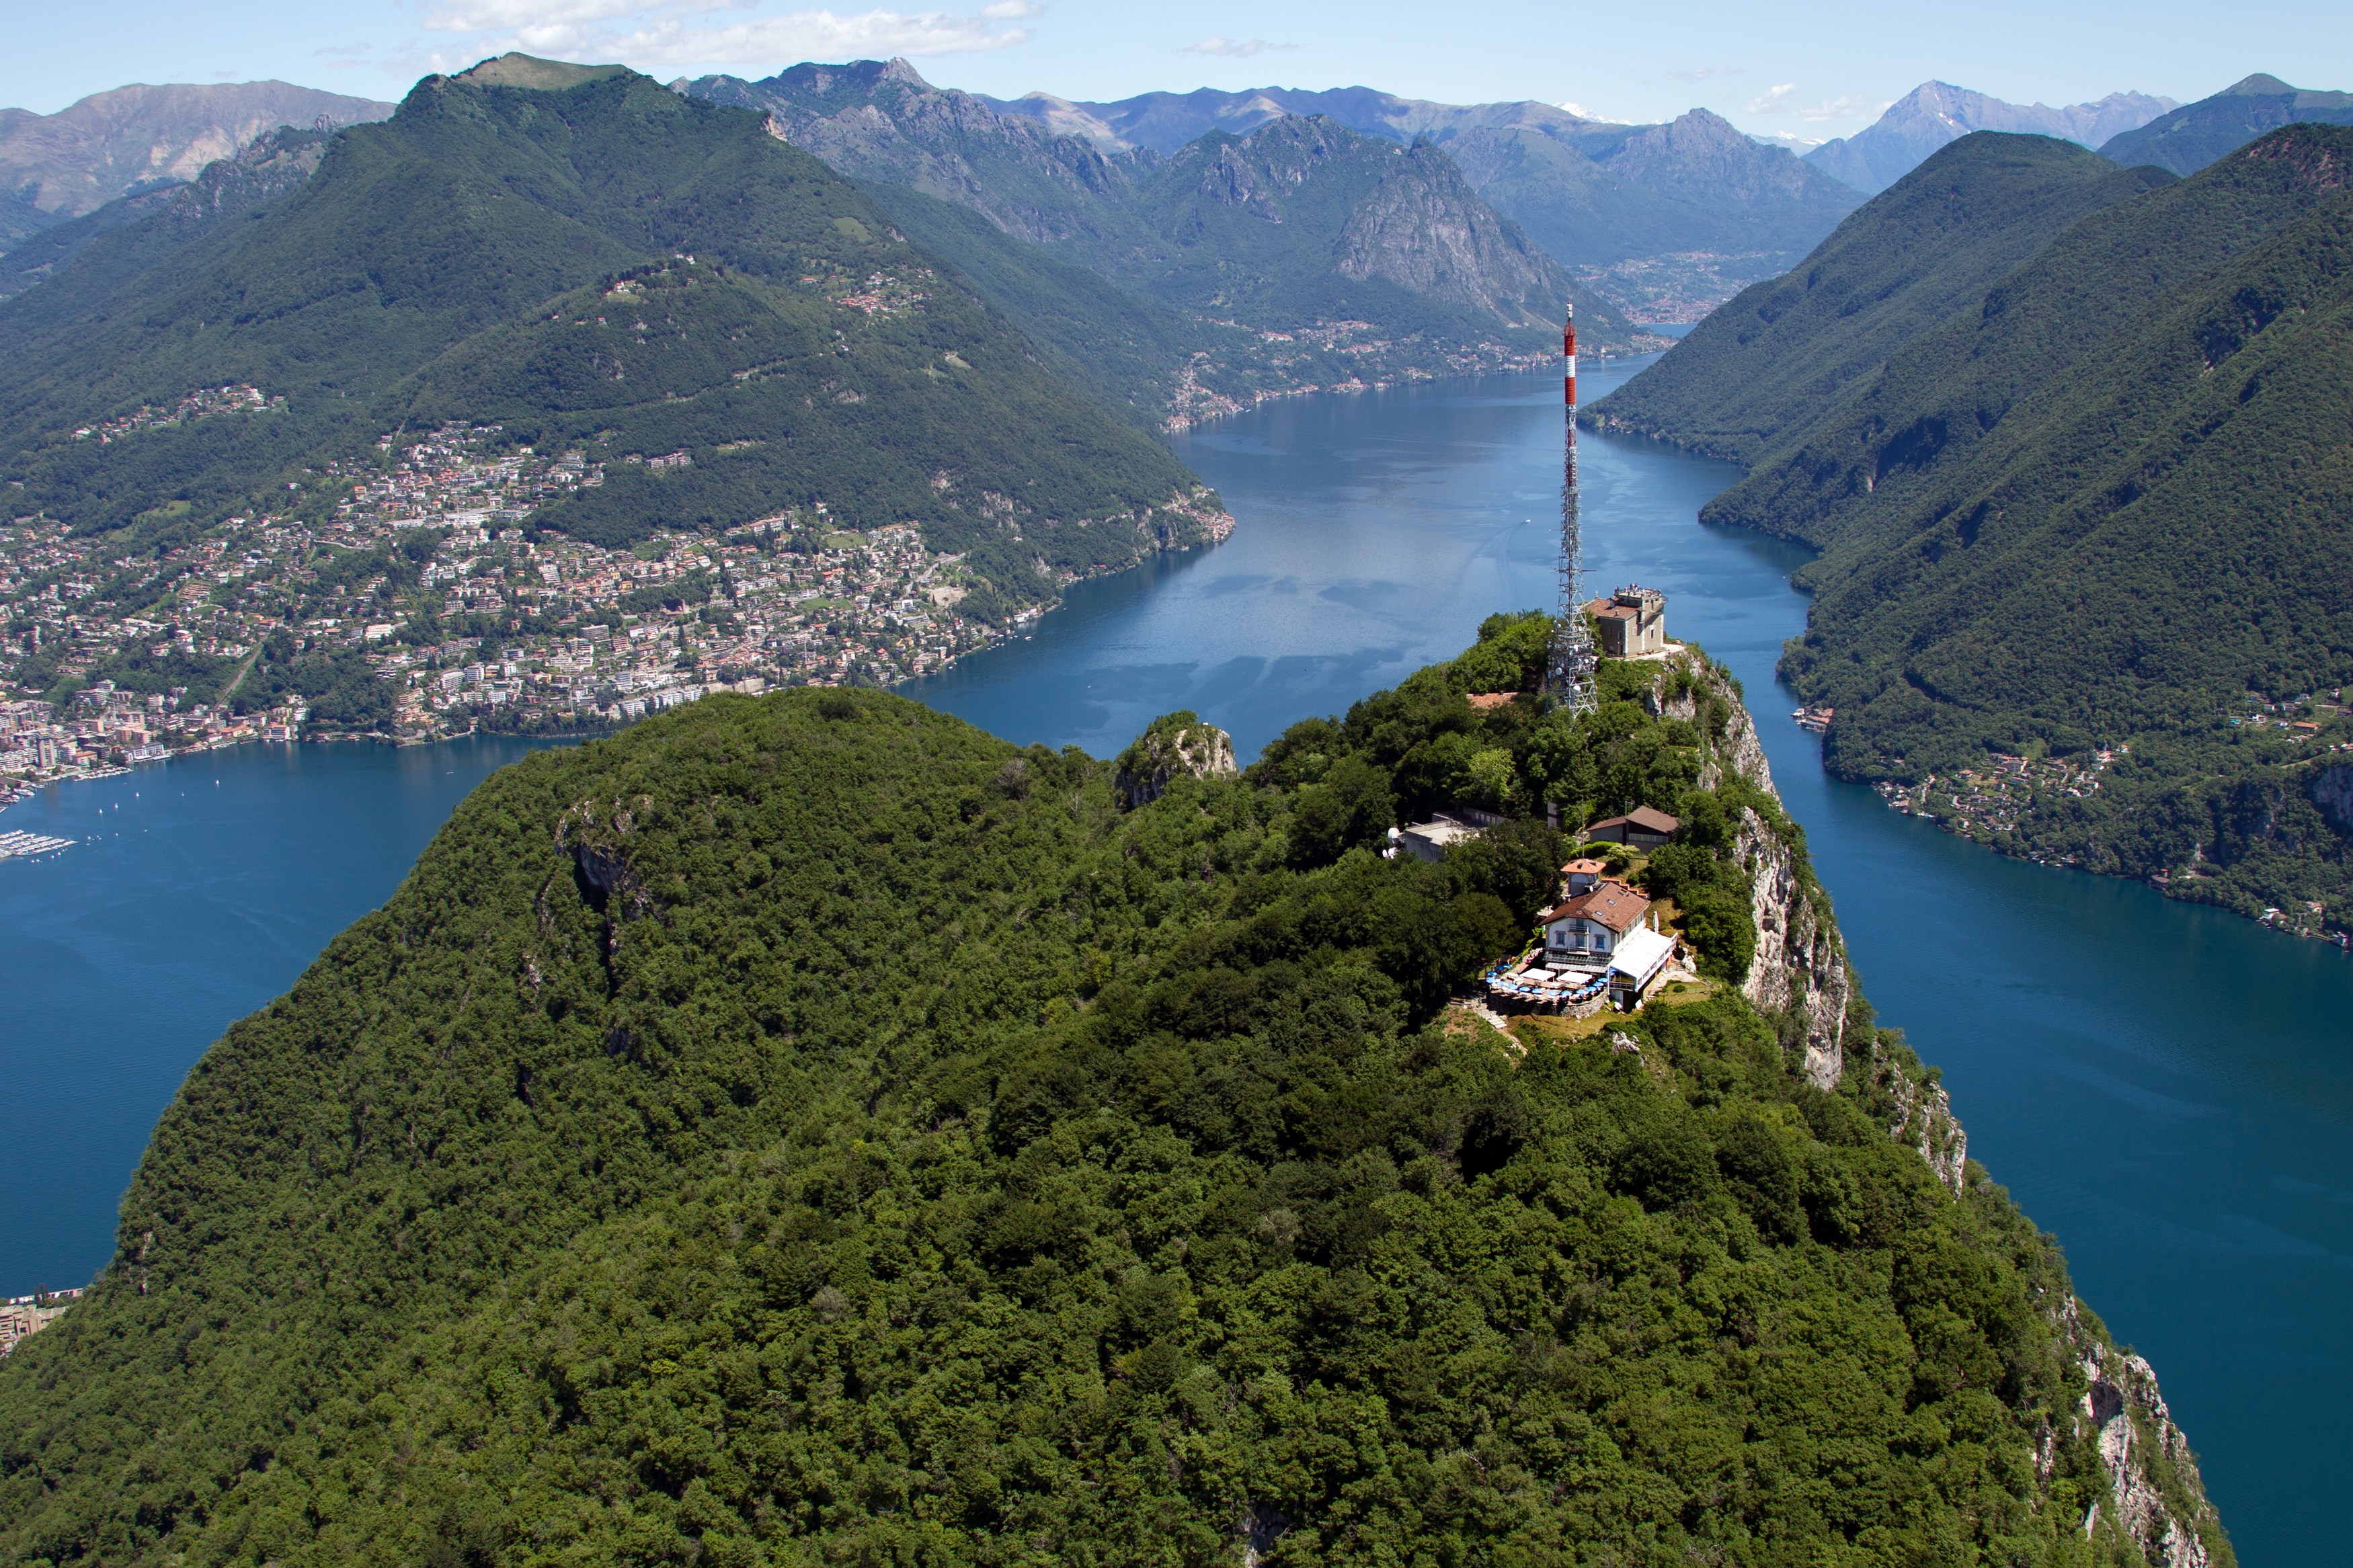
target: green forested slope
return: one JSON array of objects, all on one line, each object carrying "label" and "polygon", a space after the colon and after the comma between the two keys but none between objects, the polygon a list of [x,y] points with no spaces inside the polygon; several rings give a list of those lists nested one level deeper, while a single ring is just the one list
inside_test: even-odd
[{"label": "green forested slope", "polygon": [[[2013,820],[1973,821],[1968,829],[2012,850],[2168,881],[2168,891],[2242,910],[2292,909],[2340,930],[2353,903],[2353,815],[2334,803],[2330,751],[2348,738],[2330,699],[2353,678],[2353,197],[2342,185],[2353,131],[2304,125],[2276,133],[2179,185],[2088,221],[1992,295],[1981,317],[1915,346],[1845,417],[1883,445],[1872,482],[1844,482],[1832,462],[1788,464],[1788,490],[1835,496],[1838,506],[1767,513],[1832,545],[1799,575],[1817,597],[1784,670],[1802,693],[1837,709],[1825,755],[1841,775],[1934,784],[1934,813],[1972,817],[1962,769],[1987,770],[1990,752],[2073,757],[2122,747],[2092,792],[2051,792]],[[2245,722],[2268,703],[2312,722],[2302,737]]]},{"label": "green forested slope", "polygon": [[[1525,821],[1435,865],[1369,855],[1407,792],[1442,782],[1449,756],[1493,790],[1673,801],[1694,826],[1672,860],[1683,886],[1744,879],[1726,825],[1798,838],[1755,790],[1691,791],[1727,700],[1710,684],[1696,720],[1654,723],[1635,701],[1656,670],[1612,672],[1612,706],[1576,726],[1524,702],[1482,714],[1460,695],[1519,669],[1545,628],[1499,617],[1467,659],[1288,734],[1244,780],[1179,780],[1155,804],[1118,812],[1106,763],[1007,744],[896,698],[836,691],[711,699],[609,740],[514,766],[470,796],[391,901],[336,941],[286,998],[236,1026],[190,1076],[125,1198],[120,1254],[89,1298],[0,1365],[0,1552],[12,1561],[335,1563],[1223,1563],[1248,1542],[1274,1562],[2141,1562],[2091,1501],[2105,1495],[2058,1254],[1988,1182],[1951,1191],[1888,1132],[1925,1088],[1857,1005],[1844,1083],[1818,1090],[1736,992],[1620,1021],[1626,1048],[1546,1045],[1515,1059],[1483,1026],[1429,1027],[1439,999],[1541,908],[1563,846]],[[2190,1474],[2158,1477],[2223,1563],[2230,1561]]]},{"label": "green forested slope", "polygon": [[1962,310],[1896,353],[1840,405],[1823,409],[1801,434],[1709,505],[1704,516],[1821,545],[1902,531],[1908,509],[1943,488],[1945,473],[2000,426],[2016,404],[2144,311],[2219,272],[2344,188],[2343,163],[2353,132],[2316,126],[2294,128],[2194,177],[2103,208],[2072,226]]},{"label": "green forested slope", "polygon": [[1054,357],[1051,366],[1067,380],[1086,386],[1129,422],[1155,427],[1173,395],[1176,375],[1208,336],[1202,327],[1161,304],[998,228],[978,211],[904,185],[861,180],[860,186],[914,242],[931,253],[950,259],[979,294]]},{"label": "green forested slope", "polygon": [[2116,136],[2101,147],[2103,155],[2123,163],[2157,164],[2183,176],[2195,173],[2262,135],[2284,124],[2304,121],[2340,124],[2353,123],[2353,92],[2299,89],[2268,74],[2257,73],[2211,97],[2176,109],[2143,126]]},{"label": "green forested slope", "polygon": [[1828,420],[1905,344],[1978,305],[1990,287],[2081,218],[2165,183],[2158,171],[2120,169],[2084,147],[2054,138],[1987,132],[1956,140],[1850,216],[1799,266],[1781,277],[1754,286],[1707,317],[1659,362],[1592,406],[1586,420],[1596,426],[1646,434],[1753,468],[1789,450]]},{"label": "green forested slope", "polygon": [[[686,452],[693,463],[661,483],[632,474],[542,520],[610,542],[668,526],[737,522],[820,496],[846,526],[919,520],[956,550],[990,528],[966,507],[985,490],[1014,498],[1017,518],[1035,518],[1048,571],[1088,570],[1100,547],[1043,526],[1150,509],[1194,483],[1179,463],[1054,376],[1005,320],[893,231],[886,214],[821,164],[766,134],[757,115],[683,98],[632,73],[565,68],[554,74],[491,70],[422,81],[392,121],[338,134],[317,174],[284,198],[160,250],[156,219],[99,238],[52,279],[0,308],[0,346],[13,370],[0,388],[0,470],[25,486],[17,504],[101,528],[176,498],[208,518],[247,506],[323,455],[363,455],[380,434],[448,416],[504,423],[511,440],[583,442],[599,458]],[[70,432],[117,412],[232,382],[289,397],[289,417],[200,425],[163,438],[102,447]]]}]

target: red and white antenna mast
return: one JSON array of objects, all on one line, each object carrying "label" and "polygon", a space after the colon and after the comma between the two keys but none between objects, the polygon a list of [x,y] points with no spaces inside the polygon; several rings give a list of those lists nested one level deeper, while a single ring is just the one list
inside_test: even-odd
[{"label": "red and white antenna mast", "polygon": [[1556,704],[1577,715],[1597,708],[1595,649],[1586,624],[1582,593],[1580,509],[1577,460],[1577,363],[1572,305],[1565,318],[1563,334],[1565,416],[1564,470],[1561,496],[1561,542],[1558,567],[1558,607],[1549,651],[1546,687]]}]

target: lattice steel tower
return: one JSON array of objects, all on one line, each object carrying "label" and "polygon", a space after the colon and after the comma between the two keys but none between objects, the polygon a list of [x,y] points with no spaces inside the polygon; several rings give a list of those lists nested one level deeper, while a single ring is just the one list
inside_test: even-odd
[{"label": "lattice steel tower", "polygon": [[1572,310],[1564,325],[1565,389],[1564,473],[1561,495],[1561,542],[1558,564],[1558,611],[1549,651],[1546,687],[1556,704],[1577,714],[1596,708],[1596,654],[1585,620],[1581,585],[1581,543],[1576,430],[1576,349]]}]

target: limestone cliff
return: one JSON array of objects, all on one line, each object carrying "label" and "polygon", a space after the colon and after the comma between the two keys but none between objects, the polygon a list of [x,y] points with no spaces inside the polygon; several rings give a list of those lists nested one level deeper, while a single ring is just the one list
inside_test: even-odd
[{"label": "limestone cliff", "polygon": [[1757,946],[1743,992],[1759,1010],[1789,1018],[1807,1078],[1819,1088],[1833,1088],[1846,1068],[1843,1043],[1853,982],[1827,895],[1812,874],[1804,852],[1802,832],[1781,812],[1767,757],[1734,678],[1694,649],[1680,648],[1662,660],[1647,705],[1657,717],[1693,721],[1706,736],[1700,783],[1711,790],[1735,775],[1746,781],[1770,803],[1767,810],[1741,807],[1735,855],[1751,880]]},{"label": "limestone cliff", "polygon": [[[1701,784],[1709,789],[1739,776],[1767,798],[1766,809],[1743,808],[1736,851],[1752,879],[1757,943],[1744,993],[1759,1010],[1786,1020],[1788,1048],[1803,1050],[1801,1069],[1817,1087],[1852,1095],[1894,1140],[1913,1149],[1957,1197],[1999,1193],[1985,1170],[1968,1159],[1968,1137],[1936,1069],[1923,1065],[1895,1030],[1877,1028],[1857,989],[1827,895],[1812,876],[1800,830],[1779,811],[1768,763],[1736,681],[1695,649],[1681,648],[1662,659],[1644,704],[1656,717],[1691,721],[1705,736]],[[2070,1291],[2045,1309],[2081,1375],[2083,1393],[2073,1407],[2051,1412],[2037,1457],[2041,1480],[2052,1481],[2061,1447],[2089,1442],[2096,1450],[2103,1486],[2080,1525],[2100,1561],[2146,1563],[2150,1568],[2215,1568],[2234,1560],[2185,1436],[2171,1416],[2149,1363],[2113,1343],[2103,1323]],[[2353,795],[2342,780],[2313,790]]]},{"label": "limestone cliff", "polygon": [[1114,792],[1124,807],[1131,810],[1158,798],[1180,776],[1232,778],[1239,771],[1229,732],[1206,723],[1187,710],[1158,717],[1117,759]]}]

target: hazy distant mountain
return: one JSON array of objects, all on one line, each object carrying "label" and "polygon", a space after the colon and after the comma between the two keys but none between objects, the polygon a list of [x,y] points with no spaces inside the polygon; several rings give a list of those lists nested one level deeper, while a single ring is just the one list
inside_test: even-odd
[{"label": "hazy distant mountain", "polygon": [[1424,135],[1446,148],[1484,199],[1619,306],[1643,320],[1689,320],[1746,283],[1785,268],[1824,236],[1861,199],[1834,179],[1697,110],[1666,127],[1597,121],[1533,100],[1460,106],[1408,99],[1362,87],[1310,91],[1269,87],[1233,92],[1150,93],[1111,102],[1077,102],[1037,92],[1014,100],[980,99],[1002,114],[1085,139],[1107,153],[1171,152],[1214,130],[1243,134],[1284,115],[1321,115],[1358,132],[1406,143]]},{"label": "hazy distant mountain", "polygon": [[281,126],[264,132],[232,156],[208,164],[191,182],[149,189],[111,202],[82,216],[54,224],[27,238],[0,258],[0,300],[43,281],[99,238],[160,214],[165,221],[149,226],[138,241],[117,244],[110,260],[79,273],[71,289],[86,294],[111,285],[128,267],[156,267],[163,258],[203,237],[203,231],[221,218],[253,214],[304,183],[318,167],[332,133],[320,129]]},{"label": "hazy distant mountain", "polygon": [[52,115],[0,109],[0,190],[10,199],[0,214],[0,247],[38,227],[92,212],[109,202],[144,188],[192,179],[209,163],[233,154],[278,125],[313,126],[324,119],[332,127],[385,119],[394,105],[269,80],[230,85],[132,85],[91,95]]},{"label": "hazy distant mountain", "polygon": [[2272,129],[2295,121],[2353,124],[2353,92],[2300,90],[2268,74],[2255,74],[2207,99],[2189,104],[2115,137],[2100,148],[2105,156],[2130,164],[2152,163],[2183,175],[2192,174]]},{"label": "hazy distant mountain", "polygon": [[2038,103],[2022,107],[1942,81],[1929,81],[1890,107],[1874,124],[1854,137],[1833,140],[1806,155],[1806,161],[1868,195],[1886,189],[1944,145],[1971,132],[1987,130],[2049,135],[2094,148],[2176,108],[2176,100],[2134,92],[2114,93],[2097,101],[2054,108]]},{"label": "hazy distant mountain", "polygon": [[1407,99],[1363,87],[1315,91],[1270,87],[1227,93],[1206,89],[1188,93],[1155,92],[1110,102],[1074,102],[1040,92],[1006,100],[976,94],[1000,114],[1036,119],[1059,133],[1082,135],[1112,151],[1143,148],[1167,154],[1215,130],[1241,135],[1282,117],[1323,115],[1351,130],[1403,142],[1427,133],[1439,142],[1472,130],[1521,127],[1558,132],[1607,122],[1590,121],[1551,105],[1531,100],[1459,106]]},{"label": "hazy distant mountain", "polygon": [[761,81],[716,75],[670,85],[692,97],[766,111],[786,138],[850,178],[902,185],[978,210],[1008,233],[1040,245],[1082,240],[1096,248],[1117,248],[1133,237],[1121,211],[1151,158],[1103,148],[1088,138],[1060,133],[1038,120],[1000,116],[976,95],[934,89],[904,59],[831,65],[799,64]]},{"label": "hazy distant mountain", "polygon": [[1571,267],[1604,267],[1632,258],[1692,252],[1771,253],[1784,266],[1824,237],[1863,198],[1783,150],[1761,146],[1708,110],[1695,110],[1671,123],[1649,127],[1584,125],[1567,136],[1518,128],[1473,130],[1443,143],[1482,195]]},{"label": "hazy distant mountain", "polygon": [[[905,61],[797,66],[761,82],[713,76],[683,86],[691,96],[766,110],[785,136],[853,178],[901,184],[979,210],[1005,229],[1174,305],[1243,316],[1264,326],[1300,325],[1299,310],[1362,315],[1374,302],[1324,297],[1335,279],[1380,279],[1444,308],[1471,313],[1464,326],[1526,327],[1555,321],[1569,289],[1567,273],[1499,219],[1445,156],[1358,132],[1328,117],[1272,114],[1239,135],[1219,126],[1176,145],[1166,158],[1154,147],[1110,148],[1104,139],[1055,132],[1045,118],[997,114],[981,96],[933,88]],[[1249,213],[1256,226],[1225,223],[1228,209]],[[1211,231],[1221,237],[1213,255],[1202,242]]]}]

